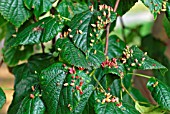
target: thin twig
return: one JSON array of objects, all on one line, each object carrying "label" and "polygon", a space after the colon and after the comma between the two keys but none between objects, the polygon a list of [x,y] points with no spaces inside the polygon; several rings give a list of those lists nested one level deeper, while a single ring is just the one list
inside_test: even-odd
[{"label": "thin twig", "polygon": [[142,77],[150,79],[151,78],[153,77],[151,76],[146,75],[142,74],[134,73],[129,73],[127,74],[132,74],[133,75]]},{"label": "thin twig", "polygon": [[[108,53],[108,49],[109,37],[109,32],[111,23],[109,23],[108,25],[107,23],[106,30],[106,37],[105,50],[104,52],[107,57]],[[117,0],[115,5],[114,8],[114,12],[116,12],[119,4],[120,0]]]},{"label": "thin twig", "polygon": [[131,98],[135,103],[137,101],[129,92],[126,88],[123,83],[123,79],[121,77],[121,85],[122,87]]},{"label": "thin twig", "polygon": [[105,54],[107,57],[108,53],[108,49],[109,37],[109,32],[111,23],[109,23],[108,25],[107,23],[106,30],[106,37],[105,50]]},{"label": "thin twig", "polygon": [[105,89],[103,87],[100,83],[96,78],[94,74],[93,77],[94,79],[100,87],[104,92],[105,93],[106,93]]},{"label": "thin twig", "polygon": [[120,0],[117,0],[115,6],[114,5],[114,10],[112,11],[116,12],[119,4]]},{"label": "thin twig", "polygon": [[125,31],[125,27],[122,16],[120,16],[120,21],[122,28],[122,35],[124,42],[126,42]]},{"label": "thin twig", "polygon": [[71,21],[71,19],[61,16],[61,18],[62,18],[68,21]]},{"label": "thin twig", "polygon": [[92,75],[95,81],[96,81],[98,85],[97,86],[99,85],[101,89],[105,92],[107,92],[105,90],[97,79],[94,74],[96,70],[95,68],[90,74],[89,76],[91,77]]}]

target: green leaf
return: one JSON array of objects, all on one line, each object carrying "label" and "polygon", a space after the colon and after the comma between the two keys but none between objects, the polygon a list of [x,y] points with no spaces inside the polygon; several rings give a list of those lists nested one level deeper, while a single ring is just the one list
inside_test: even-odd
[{"label": "green leaf", "polygon": [[149,106],[144,106],[140,104],[138,103],[140,102],[135,102],[135,108],[142,114],[165,114],[163,113],[167,112],[158,106],[151,105]]},{"label": "green leaf", "polygon": [[[12,71],[15,77],[15,83],[14,88],[15,90],[13,99],[12,103],[9,108],[8,112],[11,114],[15,113],[16,114],[18,110],[22,107],[22,103],[24,99],[27,99],[28,95],[32,94],[37,95],[39,95],[39,84],[38,75],[41,71],[42,69],[47,68],[47,67],[55,62],[53,57],[48,54],[37,54],[33,56],[32,56],[28,59],[28,63],[25,63],[20,65],[13,68]],[[32,86],[34,86],[35,90],[35,91],[32,90]]]},{"label": "green leaf", "polygon": [[95,114],[94,107],[94,102],[95,104],[94,98],[95,100],[94,93],[92,93],[87,103],[86,102],[86,107],[85,107],[83,112],[81,113],[84,114]]},{"label": "green leaf", "polygon": [[0,41],[4,38],[5,38],[7,31],[7,27],[8,23],[0,14]]},{"label": "green leaf", "polygon": [[103,72],[106,74],[110,73],[113,74],[120,76],[121,76],[121,73],[125,72],[125,68],[123,64],[119,61],[117,59],[117,66],[116,64],[117,67],[112,66],[114,67],[107,66],[103,68]]},{"label": "green leaf", "polygon": [[[137,1],[138,3],[138,0],[121,0],[118,6],[118,8],[116,12],[120,15],[122,16],[124,14],[128,11],[134,6]],[[112,5],[116,4],[116,0],[113,0],[112,4],[114,4]]]},{"label": "green leaf", "polygon": [[156,19],[158,12],[159,14],[162,9],[162,6],[163,0],[142,0],[142,1],[146,7],[148,7],[153,15],[154,15],[155,20]]},{"label": "green leaf", "polygon": [[86,10],[88,10],[88,8],[87,4],[86,4],[83,2],[78,1],[80,2],[73,2],[69,0],[62,0],[57,7],[57,11],[59,12],[61,16],[71,19],[75,14],[81,13]]},{"label": "green leaf", "polygon": [[[145,51],[149,52],[148,55],[154,59],[160,61],[164,58],[161,57],[164,56],[164,53],[166,49],[166,47],[165,43],[160,40],[155,38],[151,35],[149,35],[151,34],[147,35],[142,38],[141,47],[143,51]],[[158,47],[160,48],[157,48],[155,51],[155,47]]]},{"label": "green leaf", "polygon": [[89,65],[95,68],[99,68],[100,67],[102,62],[105,60],[105,56],[103,52],[101,51],[96,50],[92,49],[91,52],[90,52],[88,57],[86,57]]},{"label": "green leaf", "polygon": [[[103,16],[103,12],[107,15],[108,15],[108,12],[105,10],[101,10],[100,12],[93,10],[95,11],[92,11],[88,10],[84,12],[79,14],[75,15],[72,19],[70,26],[71,31],[69,35],[70,36],[72,37],[72,40],[77,47],[81,49],[84,53],[88,53],[86,52],[93,47],[100,38],[104,30],[104,26],[106,26],[106,24],[110,22],[112,22],[116,19],[116,15],[112,10],[110,13],[110,21],[108,21],[106,17],[106,16]],[[97,22],[99,24],[96,24],[96,20]],[[98,16],[101,16],[99,19]],[[107,23],[105,21],[107,20]]]},{"label": "green leaf", "polygon": [[25,5],[30,11],[33,7],[33,12],[37,19],[38,19],[39,16],[43,13],[47,12],[51,9],[52,5],[50,1],[48,0],[37,0],[39,1],[31,0],[24,0]]},{"label": "green leaf", "polygon": [[17,35],[15,39],[14,37],[10,44],[8,45],[13,46],[23,45],[32,44],[36,44],[42,42],[47,42],[54,38],[60,31],[61,33],[61,31],[63,27],[62,21],[58,20],[58,18],[48,17],[46,18],[45,18],[29,26],[19,33]]},{"label": "green leaf", "polygon": [[[131,56],[129,60],[128,59],[128,64],[130,64],[129,66],[132,66],[132,68],[137,69],[146,70],[150,70],[154,69],[161,70],[159,71],[163,74],[162,75],[166,74],[164,73],[167,72],[168,69],[164,66],[153,59],[152,59],[147,55],[142,52],[138,47],[134,46],[133,46],[129,49],[132,50],[133,50],[132,58]],[[135,59],[139,60],[137,61],[139,62],[135,62]],[[134,64],[133,66],[132,64],[133,62]],[[141,66],[139,65],[140,63],[141,65]]]},{"label": "green leaf", "polygon": [[[13,67],[12,71],[15,76],[15,85],[19,83],[21,81],[33,75],[38,75],[36,74],[42,72],[40,71],[46,68],[54,63],[55,63],[55,61],[53,57],[51,56],[53,55],[47,54],[36,54],[34,55],[29,58],[27,63],[22,64],[15,67]],[[21,72],[23,73],[20,73]]]},{"label": "green leaf", "polygon": [[24,46],[11,47],[7,47],[3,48],[3,53],[4,57],[3,55],[4,59],[3,57],[5,63],[7,63],[9,67],[10,65],[10,67],[12,66],[16,66],[20,60],[24,60],[28,59],[33,52],[33,46],[31,45],[28,45]]},{"label": "green leaf", "polygon": [[24,5],[23,0],[0,0],[0,12],[3,16],[3,17],[9,21],[14,25],[17,27],[20,27],[31,15],[31,13],[26,9]]},{"label": "green leaf", "polygon": [[66,71],[65,73],[62,67],[61,66],[63,65],[59,64],[54,64],[49,67],[43,70],[40,75],[40,81],[42,93],[42,98],[44,102],[46,107],[47,107],[47,110],[48,114],[56,114],[57,110],[57,106],[59,101],[59,97],[62,87],[64,80],[66,76]]},{"label": "green leaf", "polygon": [[[59,103],[57,109],[57,114],[81,114],[84,110],[87,103],[92,93],[94,88],[93,85],[89,84],[90,80],[90,77],[82,71],[78,71],[77,73],[76,71],[76,75],[77,75],[82,78],[79,80],[80,79],[75,79],[74,86],[68,85],[69,86],[64,86],[62,89],[61,93],[60,94],[60,98]],[[71,84],[73,79],[71,75],[67,75],[67,77],[65,81],[65,83]],[[79,86],[81,89],[83,93],[82,95],[79,90],[76,89],[76,86]],[[82,83],[83,81],[83,85],[81,86],[79,85],[81,81]]]},{"label": "green leaf", "polygon": [[3,91],[1,87],[0,89],[0,110],[2,108],[6,101],[6,97],[4,92]]},{"label": "green leaf", "polygon": [[168,1],[166,4],[166,15],[169,21],[170,21],[170,3]]},{"label": "green leaf", "polygon": [[166,85],[160,81],[154,78],[153,78],[149,79],[149,80],[147,84],[147,87],[150,91],[154,99],[159,105],[161,108],[165,109],[170,111],[170,88]]},{"label": "green leaf", "polygon": [[[118,101],[119,102],[113,102],[115,103],[111,102],[106,102],[104,103],[100,102],[96,102],[95,105],[95,110],[96,114],[139,114],[139,112],[131,105],[127,103]],[[105,95],[103,94],[98,94],[96,101],[97,100],[103,101],[101,100],[104,99],[105,99]],[[116,106],[119,104],[121,104],[120,106]]]},{"label": "green leaf", "polygon": [[[36,97],[32,99],[33,98],[27,97],[25,97],[22,101],[20,106],[16,113],[17,114],[25,114],[23,113],[28,114],[30,114],[28,113],[33,114],[44,114],[45,110],[45,108],[44,104],[41,99],[37,96]],[[12,114],[14,112],[8,112]]]},{"label": "green leaf", "polygon": [[67,62],[68,63],[72,65],[74,65],[78,67],[89,68],[89,66],[86,59],[84,54],[78,49],[74,46],[68,38],[63,38],[65,39],[58,39],[56,43],[56,47],[58,51],[59,50],[61,49],[60,54],[62,60]]},{"label": "green leaf", "polygon": [[109,46],[108,50],[108,54],[109,58],[113,58],[120,57],[121,56],[123,51],[125,47],[125,43],[115,35],[111,35],[109,38],[109,44],[108,48]]},{"label": "green leaf", "polygon": [[[157,39],[150,35],[145,36],[143,39],[142,37],[141,47],[143,51],[145,51],[149,52],[148,55],[152,58],[156,60],[162,64],[166,67],[168,68],[166,69],[170,69],[170,62],[168,58],[164,55],[166,48],[166,44],[163,42]],[[170,79],[169,74],[170,76],[170,70],[169,70],[166,72],[164,77],[162,77],[161,73],[159,71],[155,70],[152,72],[154,73],[154,77],[155,77],[162,81],[166,84],[170,86],[169,79]],[[157,48],[155,51],[155,47],[158,47],[160,48]]]},{"label": "green leaf", "polygon": [[[120,0],[116,13],[117,11],[118,15],[122,15],[121,16],[131,9],[135,4],[135,3],[139,1],[137,0]],[[112,6],[113,8],[116,3],[116,0],[100,0],[101,4],[106,4]]]}]

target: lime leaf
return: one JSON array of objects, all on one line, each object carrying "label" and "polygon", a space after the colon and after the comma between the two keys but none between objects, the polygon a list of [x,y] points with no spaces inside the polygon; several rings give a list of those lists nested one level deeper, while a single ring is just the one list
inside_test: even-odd
[{"label": "lime leaf", "polygon": [[24,0],[25,5],[30,11],[33,7],[33,12],[37,19],[38,19],[38,18],[42,13],[47,12],[51,9],[52,5],[50,1],[48,0],[37,0],[39,1],[31,0]]},{"label": "lime leaf", "polygon": [[4,92],[3,91],[1,87],[0,89],[0,110],[2,108],[6,101],[6,97]]},{"label": "lime leaf", "polygon": [[0,3],[0,12],[3,16],[3,17],[9,21],[14,25],[17,27],[20,27],[31,15],[31,13],[26,9],[24,5],[23,0],[1,0]]},{"label": "lime leaf", "polygon": [[32,24],[16,35],[16,38],[13,38],[13,39],[9,45],[12,46],[24,45],[31,44],[36,44],[42,42],[47,42],[51,40],[53,38],[58,34],[59,31],[60,33],[63,27],[63,25],[61,21],[60,21],[56,18],[50,17],[46,17],[48,18],[45,18],[41,20],[40,21],[33,24]]},{"label": "lime leaf", "polygon": [[154,78],[153,78],[149,79],[149,80],[147,84],[147,87],[150,91],[154,99],[159,105],[161,108],[165,109],[170,111],[170,88],[166,85],[160,81]]},{"label": "lime leaf", "polygon": [[84,54],[78,49],[74,46],[68,38],[63,38],[65,39],[58,39],[56,43],[56,47],[59,52],[60,50],[60,54],[61,58],[62,59],[68,63],[72,65],[74,65],[78,67],[89,68],[89,66],[86,59]]},{"label": "lime leaf", "polygon": [[156,19],[158,12],[159,14],[162,9],[162,6],[163,0],[142,0],[142,1],[146,7],[148,7],[153,15],[154,15],[155,20]]},{"label": "lime leaf", "polygon": [[46,107],[47,107],[47,110],[48,114],[56,114],[57,110],[57,106],[59,101],[59,97],[62,87],[64,80],[66,76],[66,71],[65,73],[62,67],[61,68],[62,64],[54,64],[49,67],[43,70],[40,75],[40,84],[41,84],[40,86],[42,90],[42,98],[44,102]]},{"label": "lime leaf", "polygon": [[135,108],[142,114],[165,114],[163,113],[167,112],[158,106],[151,105],[149,106],[144,106],[139,104],[139,102],[135,102]]}]

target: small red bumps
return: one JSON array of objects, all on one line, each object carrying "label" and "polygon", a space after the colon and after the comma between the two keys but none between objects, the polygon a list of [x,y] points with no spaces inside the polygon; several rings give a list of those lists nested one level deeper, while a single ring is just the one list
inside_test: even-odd
[{"label": "small red bumps", "polygon": [[152,64],[152,66],[156,66],[156,64]]},{"label": "small red bumps", "polygon": [[77,68],[80,70],[84,70],[84,68],[82,67]]},{"label": "small red bumps", "polygon": [[83,91],[82,90],[79,91],[80,93],[81,96],[83,93]]},{"label": "small red bumps", "polygon": [[66,64],[63,64],[63,67],[66,67]]},{"label": "small red bumps", "polygon": [[77,76],[74,78],[78,79],[81,77]]},{"label": "small red bumps", "polygon": [[116,102],[116,100],[117,99],[113,98],[112,97],[111,102]]},{"label": "small red bumps", "polygon": [[30,98],[33,99],[35,98],[34,94],[30,94]]},{"label": "small red bumps", "polygon": [[109,86],[108,89],[109,92],[111,90]]},{"label": "small red bumps", "polygon": [[71,74],[75,74],[76,72],[75,68],[73,67],[71,68],[69,68],[69,73]]},{"label": "small red bumps", "polygon": [[82,86],[83,85],[83,81],[81,81],[79,85]]},{"label": "small red bumps", "polygon": [[71,80],[72,83],[76,82],[74,81],[76,80]]},{"label": "small red bumps", "polygon": [[76,85],[76,90],[80,90],[80,87]]},{"label": "small red bumps", "polygon": [[117,107],[118,105],[119,109],[122,105],[121,101],[120,103],[116,104]]},{"label": "small red bumps", "polygon": [[76,90],[72,89],[72,93],[73,92]]}]

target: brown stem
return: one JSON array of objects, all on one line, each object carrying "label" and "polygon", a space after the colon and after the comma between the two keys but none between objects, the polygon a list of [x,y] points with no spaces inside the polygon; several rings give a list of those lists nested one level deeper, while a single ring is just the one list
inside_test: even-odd
[{"label": "brown stem", "polygon": [[[107,23],[106,30],[106,37],[105,50],[104,52],[107,57],[108,53],[108,49],[109,37],[109,32],[111,23],[109,23],[108,25]],[[114,12],[116,12],[119,4],[120,0],[117,0],[115,5],[114,8]]]},{"label": "brown stem", "polygon": [[52,45],[55,45],[56,39],[56,38],[55,36],[52,40]]},{"label": "brown stem", "polygon": [[119,4],[120,0],[117,0],[115,6],[114,5],[114,10],[112,11],[116,12]]},{"label": "brown stem", "polygon": [[0,67],[1,67],[4,61],[3,62],[3,58],[0,63]]},{"label": "brown stem", "polygon": [[35,16],[34,14],[33,17],[34,22],[38,22],[38,21]]},{"label": "brown stem", "polygon": [[41,43],[41,46],[43,54],[45,53],[45,47],[43,43]]},{"label": "brown stem", "polygon": [[125,31],[125,26],[121,15],[120,17],[120,21],[122,28],[122,36],[124,40],[125,43],[126,41],[125,33],[124,29]]},{"label": "brown stem", "polygon": [[106,37],[105,50],[105,54],[107,57],[108,53],[108,49],[109,37],[109,32],[111,23],[109,23],[108,25],[107,23],[106,30]]}]

